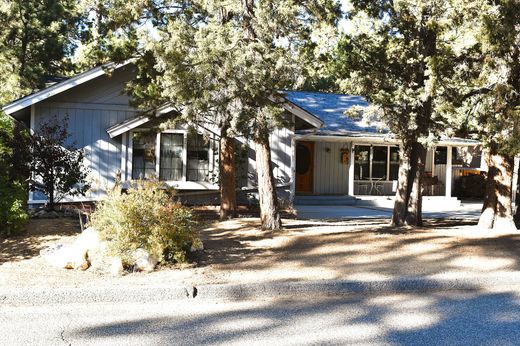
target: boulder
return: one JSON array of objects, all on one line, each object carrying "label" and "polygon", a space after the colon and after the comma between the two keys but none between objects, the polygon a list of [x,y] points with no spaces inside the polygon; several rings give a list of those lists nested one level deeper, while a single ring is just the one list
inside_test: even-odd
[{"label": "boulder", "polygon": [[101,240],[100,235],[98,231],[92,227],[86,228],[74,242],[77,246],[79,248],[86,254],[94,251],[101,246]]},{"label": "boulder", "polygon": [[57,244],[45,249],[40,252],[41,256],[51,265],[58,268],[73,269],[79,269],[84,270],[88,269],[90,265],[84,254],[75,244]]},{"label": "boulder", "polygon": [[132,258],[134,262],[134,269],[138,271],[150,272],[154,270],[156,265],[157,265],[158,261],[155,257],[149,254],[149,252],[142,248],[138,248],[140,249],[135,250],[133,254]]},{"label": "boulder", "polygon": [[109,273],[114,276],[119,276],[123,275],[124,271],[123,263],[122,262],[121,258],[114,257],[110,257],[109,262]]}]

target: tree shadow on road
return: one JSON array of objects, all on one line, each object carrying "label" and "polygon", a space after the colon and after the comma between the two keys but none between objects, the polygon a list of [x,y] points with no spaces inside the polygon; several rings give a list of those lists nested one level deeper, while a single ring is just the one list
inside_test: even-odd
[{"label": "tree shadow on road", "polygon": [[203,302],[208,304],[208,312],[179,310],[170,316],[110,322],[91,327],[75,329],[68,334],[73,337],[101,342],[114,341],[123,336],[139,336],[139,341],[149,337],[150,343],[171,344],[242,344],[252,342],[262,344],[378,344],[412,345],[435,344],[458,345],[495,344],[517,344],[520,336],[520,307],[517,295],[511,292],[499,292],[469,291],[465,292],[411,293],[403,294],[352,296],[306,299],[281,299],[257,303],[237,305],[222,303],[216,312],[211,301]]}]

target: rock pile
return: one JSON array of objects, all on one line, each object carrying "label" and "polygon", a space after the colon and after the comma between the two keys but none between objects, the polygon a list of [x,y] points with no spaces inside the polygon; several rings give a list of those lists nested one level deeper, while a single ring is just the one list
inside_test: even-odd
[{"label": "rock pile", "polygon": [[[82,270],[87,270],[87,269],[101,273],[116,275],[122,275],[124,272],[123,261],[119,258],[108,255],[108,244],[106,240],[101,239],[99,232],[90,226],[82,232],[72,244],[62,244],[54,245],[45,249],[40,252],[41,256],[51,265],[58,268]],[[149,254],[145,249],[139,248],[133,253],[131,266],[137,271],[150,272],[154,270],[158,262],[158,260]]]}]

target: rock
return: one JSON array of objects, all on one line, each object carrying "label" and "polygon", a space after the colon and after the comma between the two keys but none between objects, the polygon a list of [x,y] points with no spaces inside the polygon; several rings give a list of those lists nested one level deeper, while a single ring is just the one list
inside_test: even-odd
[{"label": "rock", "polygon": [[158,261],[155,257],[149,254],[149,252],[142,248],[138,248],[140,249],[135,250],[132,257],[134,261],[134,268],[138,271],[150,272],[154,270],[156,265],[157,265]]},{"label": "rock", "polygon": [[123,264],[121,259],[116,257],[111,257],[110,259],[109,270],[110,274],[114,276],[120,276],[124,273],[124,269]]},{"label": "rock", "polygon": [[90,265],[84,254],[73,244],[57,244],[49,247],[50,248],[45,249],[40,252],[41,256],[51,265],[58,268],[73,269],[81,269],[86,270]]},{"label": "rock", "polygon": [[99,247],[101,242],[100,234],[97,230],[92,227],[88,227],[82,232],[75,242],[79,248],[87,254],[93,251]]},{"label": "rock", "polygon": [[191,252],[196,252],[205,250],[202,242],[200,239],[196,239],[193,243],[190,249]]}]

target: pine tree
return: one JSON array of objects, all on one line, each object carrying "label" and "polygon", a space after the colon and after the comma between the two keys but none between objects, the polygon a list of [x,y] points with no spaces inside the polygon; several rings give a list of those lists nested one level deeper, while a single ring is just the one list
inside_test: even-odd
[{"label": "pine tree", "polygon": [[228,145],[234,136],[243,136],[255,142],[262,225],[265,229],[276,230],[282,228],[270,155],[269,136],[273,129],[282,123],[282,108],[272,101],[280,89],[293,88],[303,81],[303,71],[299,53],[310,46],[316,46],[321,34],[328,27],[334,28],[339,12],[338,4],[333,0],[275,1],[233,0],[232,1],[196,1],[176,4],[167,9],[147,9],[147,13],[153,13],[158,38],[150,37],[141,47],[138,62],[138,78],[129,85],[135,100],[143,105],[150,106],[168,103],[177,106],[184,119],[194,123],[209,122],[221,129],[224,168],[221,172],[222,188],[233,189],[231,164],[225,164],[232,161],[232,146]]},{"label": "pine tree", "polygon": [[460,58],[474,45],[461,39],[458,31],[478,6],[474,6],[471,1],[381,0],[352,0],[347,16],[353,29],[342,36],[338,45],[334,67],[339,80],[338,84],[343,91],[365,96],[381,119],[400,142],[400,163],[398,183],[392,220],[393,225],[418,225],[422,225],[422,179],[424,172],[427,149],[445,129],[447,119],[442,100],[452,87],[456,88],[454,76]]},{"label": "pine tree", "polygon": [[520,2],[514,0],[480,1],[479,11],[473,20],[473,27],[468,39],[476,42],[475,49],[469,52],[462,61],[464,63],[457,71],[460,89],[453,93],[451,98],[454,116],[452,127],[463,133],[475,135],[484,145],[488,169],[485,199],[478,226],[485,228],[498,228],[502,230],[512,230],[516,229],[513,219],[512,193],[516,186],[512,186],[513,180],[514,157],[520,154]]}]

